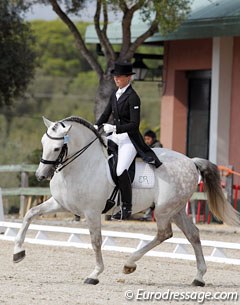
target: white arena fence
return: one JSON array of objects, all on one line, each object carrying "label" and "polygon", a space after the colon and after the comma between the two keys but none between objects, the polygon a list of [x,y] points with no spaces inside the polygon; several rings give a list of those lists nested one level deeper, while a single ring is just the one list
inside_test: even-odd
[{"label": "white arena fence", "polygon": [[[88,229],[75,228],[69,227],[53,226],[30,224],[28,235],[32,233],[36,233],[33,238],[26,237],[25,242],[52,246],[71,247],[90,249],[92,248],[90,241]],[[103,241],[102,248],[104,250],[131,253],[144,246],[148,242],[152,240],[154,236],[136,233],[123,232],[102,230]],[[201,243],[203,247],[210,248],[210,255],[205,256],[205,260],[210,262],[240,265],[240,258],[236,258],[240,252],[240,244],[238,243],[223,242],[206,240],[202,240]],[[191,245],[185,238],[171,238],[163,242],[166,244],[172,244],[174,248],[173,252],[164,252],[155,249],[161,248],[161,244],[153,250],[148,252],[147,256],[171,258],[176,259],[196,260],[194,255],[190,253]],[[14,241],[21,223],[0,221],[0,226],[3,234],[0,235],[0,240]],[[228,257],[224,251],[230,250],[232,258]],[[54,238],[48,238],[50,234],[54,235]],[[60,240],[55,238],[57,235],[60,236]],[[86,242],[86,236],[88,240]]]}]

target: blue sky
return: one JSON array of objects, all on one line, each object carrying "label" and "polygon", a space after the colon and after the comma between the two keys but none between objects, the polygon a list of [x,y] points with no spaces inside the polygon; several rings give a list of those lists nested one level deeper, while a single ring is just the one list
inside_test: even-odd
[{"label": "blue sky", "polygon": [[[45,20],[53,20],[58,18],[58,17],[52,9],[52,7],[50,6],[46,6],[37,4],[35,5],[34,5],[32,9],[25,15],[25,19],[30,20],[40,19]],[[91,3],[84,11],[84,15],[83,13],[81,17],[77,18],[82,21],[92,21],[93,19],[93,15],[95,11],[95,3]],[[116,16],[115,15],[110,13],[109,16],[109,20],[115,20],[116,18]]]},{"label": "blue sky", "polygon": [[[25,16],[25,19],[30,20],[40,19],[45,20],[53,20],[58,18],[58,17],[54,11],[53,11],[51,6],[47,6],[37,4],[33,6]],[[93,20],[93,17],[91,17],[94,11],[94,8],[89,6],[89,7],[84,10],[84,12],[83,16],[82,16],[77,19],[84,21],[89,21]]]},{"label": "blue sky", "polygon": [[33,5],[35,6],[26,14],[25,19],[30,20],[39,19],[48,20],[52,20],[57,18],[56,14],[55,13],[51,8],[50,6],[37,5]]}]

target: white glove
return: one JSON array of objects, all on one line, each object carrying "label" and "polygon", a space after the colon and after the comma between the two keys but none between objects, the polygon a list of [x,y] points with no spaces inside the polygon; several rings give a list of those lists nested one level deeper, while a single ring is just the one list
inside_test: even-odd
[{"label": "white glove", "polygon": [[98,125],[93,125],[96,130],[98,130]]},{"label": "white glove", "polygon": [[116,126],[115,125],[107,124],[103,124],[103,128],[106,133],[116,132]]}]

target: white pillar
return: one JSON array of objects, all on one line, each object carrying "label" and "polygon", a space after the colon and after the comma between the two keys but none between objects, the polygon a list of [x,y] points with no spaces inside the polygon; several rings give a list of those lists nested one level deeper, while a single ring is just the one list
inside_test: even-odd
[{"label": "white pillar", "polygon": [[209,160],[219,165],[229,165],[229,155],[230,121],[231,99],[232,68],[233,52],[233,37],[218,37],[213,39],[212,66],[212,77],[211,100],[210,135],[209,156]]}]

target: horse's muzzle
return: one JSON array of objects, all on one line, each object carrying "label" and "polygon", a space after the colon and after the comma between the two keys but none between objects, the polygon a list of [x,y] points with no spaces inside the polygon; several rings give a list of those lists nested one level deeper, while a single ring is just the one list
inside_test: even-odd
[{"label": "horse's muzzle", "polygon": [[35,175],[38,181],[42,181],[46,179],[46,177],[44,176],[38,176],[36,173]]},{"label": "horse's muzzle", "polygon": [[51,179],[54,173],[55,169],[51,166],[52,167],[46,166],[42,166],[42,164],[40,164],[35,174],[36,177],[38,181],[42,181],[47,179]]}]

